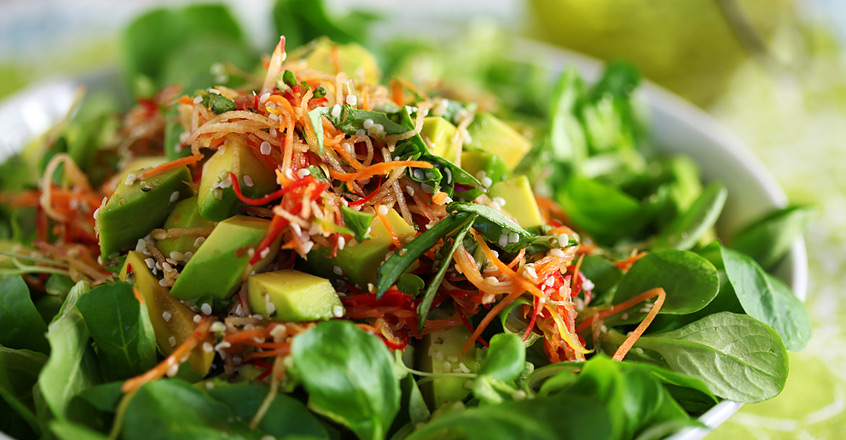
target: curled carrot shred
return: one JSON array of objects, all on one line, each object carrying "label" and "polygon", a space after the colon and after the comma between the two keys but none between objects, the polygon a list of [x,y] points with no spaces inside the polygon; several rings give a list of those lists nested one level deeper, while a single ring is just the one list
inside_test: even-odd
[{"label": "curled carrot shred", "polygon": [[200,154],[197,155],[189,156],[168,162],[147,170],[138,175],[137,178],[144,179],[157,175],[169,170],[180,166],[193,164],[199,161],[204,157]]},{"label": "curled carrot shred", "polygon": [[654,288],[644,293],[644,295],[657,296],[656,301],[645,318],[641,322],[634,331],[630,333],[624,342],[618,348],[612,357],[613,360],[621,361],[652,322],[662,306],[666,298],[666,293],[663,288]]},{"label": "curled carrot shred", "polygon": [[404,161],[395,161],[378,163],[362,169],[353,173],[333,172],[332,177],[337,180],[347,182],[366,179],[378,175],[383,174],[392,169],[399,167],[410,167],[427,169],[434,168],[431,163],[423,161],[415,161],[408,160]]}]

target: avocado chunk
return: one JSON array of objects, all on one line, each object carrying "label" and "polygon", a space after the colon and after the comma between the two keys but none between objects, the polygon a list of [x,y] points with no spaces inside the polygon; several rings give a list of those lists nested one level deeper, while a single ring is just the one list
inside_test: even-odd
[{"label": "avocado chunk", "polygon": [[471,150],[467,151],[463,151],[461,157],[461,168],[469,173],[481,181],[488,177],[494,184],[504,180],[509,176],[509,171],[502,160],[496,155],[480,150]]},{"label": "avocado chunk", "polygon": [[343,306],[335,290],[329,280],[295,270],[282,270],[252,275],[248,278],[249,303],[252,311],[278,321],[311,321],[324,320],[343,315]]},{"label": "avocado chunk", "polygon": [[513,170],[531,148],[531,143],[513,128],[489,113],[478,113],[468,128],[470,139],[466,145],[468,149],[479,149],[499,156],[505,164],[509,171]]},{"label": "avocado chunk", "polygon": [[[448,329],[434,332],[425,336],[415,351],[417,370],[438,374],[459,372],[468,373],[475,373],[479,370],[475,346],[462,356],[462,350],[471,335],[468,329],[462,325]],[[446,403],[452,403],[460,401],[467,397],[470,391],[465,385],[467,378],[441,377],[420,386],[424,398],[430,406],[437,408]]]},{"label": "avocado chunk", "polygon": [[129,174],[139,174],[143,169],[150,168],[160,165],[168,161],[167,157],[161,156],[144,156],[133,159],[129,164],[122,168],[119,172],[109,179],[108,185],[112,188],[116,188],[120,183],[125,182]]},{"label": "avocado chunk", "polygon": [[[231,186],[230,172],[234,172],[244,195],[251,198],[263,196],[278,188],[274,173],[263,164],[251,151],[249,147],[240,140],[227,140],[212,157],[208,159],[204,166],[198,194],[199,213],[205,218],[212,221],[221,221],[237,213],[237,207],[241,204]],[[239,165],[239,170],[234,170],[236,161]]]},{"label": "avocado chunk", "polygon": [[455,161],[456,154],[453,144],[453,139],[456,135],[457,129],[453,124],[442,117],[426,117],[420,134],[432,154],[439,156],[451,161]]},{"label": "avocado chunk", "polygon": [[[178,300],[170,295],[165,287],[160,286],[158,279],[150,273],[143,254],[130,250],[120,274],[120,280],[126,282],[133,282],[143,296],[154,331],[159,350],[166,355],[170,354],[191,335],[196,325],[193,319],[195,314]],[[198,347],[190,353],[188,360],[191,369],[203,376],[207,374],[215,355],[214,351],[207,352]],[[211,342],[210,336],[207,342]]]},{"label": "avocado chunk", "polygon": [[504,210],[513,216],[522,227],[529,228],[543,225],[543,218],[538,207],[530,184],[526,176],[520,175],[505,181],[494,184],[489,191],[490,198],[502,198],[505,202]]},{"label": "avocado chunk", "polygon": [[[344,277],[358,285],[365,286],[369,283],[375,283],[378,279],[378,269],[384,260],[392,245],[390,235],[384,225],[377,217],[371,224],[371,238],[361,243],[347,245],[344,249],[338,251],[334,258],[330,257],[331,249],[323,248],[311,251],[308,256],[307,264],[311,272],[329,277],[333,272],[335,266],[339,267]],[[392,208],[386,216],[394,232],[401,241],[414,236],[416,231]]]},{"label": "avocado chunk", "polygon": [[113,195],[99,211],[97,221],[101,254],[104,260],[109,257],[135,245],[138,239],[143,237],[153,229],[162,225],[176,202],[193,194],[187,183],[191,181],[191,176],[187,166],[181,166],[150,177],[146,179],[125,180],[119,184]]},{"label": "avocado chunk", "polygon": [[333,50],[337,50],[338,60],[342,69],[350,78],[367,83],[378,83],[381,77],[381,72],[375,57],[368,51],[356,43],[341,45],[333,42],[328,38],[322,37],[292,52],[290,56],[292,60],[304,59],[308,67],[323,72],[335,73],[336,69],[332,54]]},{"label": "avocado chunk", "polygon": [[256,248],[268,233],[270,221],[262,219],[238,215],[219,223],[195,254],[185,266],[170,291],[171,295],[182,300],[190,300],[208,296],[222,299],[226,299],[234,293],[252,271],[260,270],[275,257],[279,247],[278,242],[270,246],[267,254],[253,266],[249,264],[252,252],[257,252]]},{"label": "avocado chunk", "polygon": [[[178,202],[164,223],[164,229],[183,228],[203,228],[214,227],[216,223],[203,218],[199,213],[197,200],[198,196],[193,196]],[[188,252],[196,253],[199,247],[197,243],[198,236],[192,235],[188,235],[176,238],[169,238],[157,241],[156,246],[165,256],[169,256],[174,251],[184,254]]]}]

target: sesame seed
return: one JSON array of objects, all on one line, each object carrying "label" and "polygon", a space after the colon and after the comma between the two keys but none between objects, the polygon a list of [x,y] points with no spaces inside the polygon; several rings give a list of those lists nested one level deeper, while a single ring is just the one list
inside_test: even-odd
[{"label": "sesame seed", "polygon": [[171,312],[167,311],[163,311],[165,312],[162,312],[162,317],[167,323],[172,317],[172,316]]},{"label": "sesame seed", "polygon": [[208,91],[210,94],[219,95],[220,95],[220,91],[214,88],[209,88]]},{"label": "sesame seed", "polygon": [[302,249],[303,253],[306,254],[309,252],[310,252],[314,245],[314,242],[312,241],[308,241],[304,243]]},{"label": "sesame seed", "polygon": [[370,129],[374,124],[373,120],[371,119],[365,119],[362,124],[362,126],[366,129]]},{"label": "sesame seed", "polygon": [[211,352],[215,349],[214,348],[212,344],[208,342],[204,342],[202,346],[203,351],[206,352]]},{"label": "sesame seed", "polygon": [[482,181],[486,176],[486,172],[483,170],[482,170],[477,173],[476,172],[475,178],[476,176],[477,180]]},{"label": "sesame seed", "polygon": [[202,99],[203,100],[201,96],[198,96],[194,98],[193,101],[194,104],[198,104],[202,103]]},{"label": "sesame seed", "polygon": [[520,239],[520,235],[518,233],[514,232],[513,232],[509,234],[508,238],[508,242],[511,243],[518,243]]},{"label": "sesame seed", "polygon": [[210,327],[210,331],[217,333],[225,332],[226,328],[225,324],[219,321],[215,321]]},{"label": "sesame seed", "polygon": [[287,329],[285,325],[280,325],[273,326],[273,329],[268,333],[277,341],[281,340],[286,336],[287,332]]},{"label": "sesame seed", "polygon": [[453,355],[449,355],[448,357],[447,355],[447,360],[451,362],[458,362],[459,360],[457,356]]},{"label": "sesame seed", "polygon": [[490,276],[492,277],[487,277],[485,278],[485,282],[490,285],[494,285],[498,284],[498,279],[495,277],[494,277]]},{"label": "sesame seed", "polygon": [[490,187],[493,183],[492,179],[488,177],[484,177],[481,181],[482,185],[487,188],[488,187]]},{"label": "sesame seed", "polygon": [[176,345],[176,339],[174,336],[170,336],[168,339],[169,344],[171,347],[175,347]]},{"label": "sesame seed", "polygon": [[167,287],[167,281],[165,279],[161,279],[160,281],[159,279],[159,285],[163,287]]},{"label": "sesame seed", "polygon": [[569,245],[570,238],[568,234],[564,233],[565,234],[560,234],[558,237],[559,246],[561,247],[565,247]]},{"label": "sesame seed", "polygon": [[592,290],[595,288],[595,284],[591,281],[587,279],[584,279],[582,284],[582,288],[585,290],[591,291]]},{"label": "sesame seed", "polygon": [[194,314],[193,320],[195,323],[199,323],[202,319],[201,315],[197,314],[195,316]]},{"label": "sesame seed", "polygon": [[170,263],[166,262],[165,262],[163,263],[162,264],[162,269],[166,272],[172,271],[173,269],[172,265]]},{"label": "sesame seed", "polygon": [[259,255],[262,260],[268,256],[270,252],[270,248],[268,247],[269,248],[264,248],[260,253]]},{"label": "sesame seed", "polygon": [[347,95],[345,101],[347,105],[352,106],[356,106],[357,104],[357,97],[354,95]]},{"label": "sesame seed", "polygon": [[334,305],[332,311],[333,315],[337,318],[341,318],[344,314],[344,310],[343,306],[339,305]]},{"label": "sesame seed", "polygon": [[270,316],[275,315],[276,311],[276,307],[275,304],[269,301],[269,298],[266,298],[266,305],[265,303],[266,313]]},{"label": "sesame seed", "polygon": [[496,203],[500,206],[502,207],[506,206],[506,202],[503,198],[499,197],[495,197],[491,200]]},{"label": "sesame seed", "polygon": [[343,273],[342,269],[338,266],[334,266],[333,269],[333,271],[336,275],[341,276]]},{"label": "sesame seed", "polygon": [[125,183],[125,185],[129,186],[134,184],[137,178],[136,174],[135,174],[129,173],[131,174],[128,174],[124,183]]},{"label": "sesame seed", "polygon": [[550,250],[550,255],[560,258],[562,258],[565,256],[564,252],[560,249],[556,249],[558,248]]},{"label": "sesame seed", "polygon": [[203,303],[201,307],[201,312],[205,315],[211,315],[212,311],[212,310],[211,306],[207,303]]},{"label": "sesame seed", "polygon": [[276,137],[278,134],[277,130],[274,128],[270,128],[269,133],[272,137]]},{"label": "sesame seed", "polygon": [[155,260],[152,258],[146,258],[144,261],[148,268],[149,269],[153,269],[155,266]]},{"label": "sesame seed", "polygon": [[259,102],[263,104],[264,103],[269,99],[270,95],[270,93],[268,92],[264,92],[260,97]]},{"label": "sesame seed", "polygon": [[343,250],[345,246],[346,242],[344,237],[342,236],[338,236],[338,240],[337,242],[339,250]]},{"label": "sesame seed", "polygon": [[145,248],[146,250],[146,239],[145,241],[142,237],[141,239],[138,239],[135,249],[136,252],[142,252]]},{"label": "sesame seed", "polygon": [[269,155],[271,151],[271,146],[269,142],[265,141],[263,141],[260,145],[260,151],[262,155]]},{"label": "sesame seed", "polygon": [[337,104],[333,106],[331,112],[330,110],[330,115],[334,118],[339,118],[341,114],[341,107]]},{"label": "sesame seed", "polygon": [[231,343],[230,343],[226,341],[222,341],[215,346],[215,350],[218,351],[220,351],[224,349],[229,348],[231,347]]},{"label": "sesame seed", "polygon": [[248,187],[253,187],[254,183],[251,177],[252,176],[246,175],[243,176],[244,185]]},{"label": "sesame seed", "polygon": [[500,247],[503,248],[507,246],[509,236],[507,232],[503,232],[499,237],[497,242]]},{"label": "sesame seed", "polygon": [[179,365],[178,364],[174,364],[169,367],[166,373],[168,377],[173,377],[177,374],[179,369]]},{"label": "sesame seed", "polygon": [[378,207],[378,211],[380,215],[384,216],[388,214],[388,207],[385,205],[381,205]]},{"label": "sesame seed", "polygon": [[197,237],[194,242],[194,247],[199,247],[205,242],[206,238],[201,236],[199,237]]},{"label": "sesame seed", "polygon": [[271,113],[268,117],[269,119],[275,121],[279,121],[279,116],[277,114]]},{"label": "sesame seed", "polygon": [[301,179],[311,174],[310,170],[304,168],[297,171],[297,176]]},{"label": "sesame seed", "polygon": [[413,187],[409,185],[410,186],[406,186],[406,189],[410,196],[414,196],[415,191]]},{"label": "sesame seed", "polygon": [[176,202],[179,198],[180,194],[178,191],[174,191],[170,196],[169,200],[170,202],[171,203]]},{"label": "sesame seed", "polygon": [[176,261],[180,261],[184,259],[184,255],[182,252],[176,251],[172,251],[169,255],[171,259],[175,260]]}]

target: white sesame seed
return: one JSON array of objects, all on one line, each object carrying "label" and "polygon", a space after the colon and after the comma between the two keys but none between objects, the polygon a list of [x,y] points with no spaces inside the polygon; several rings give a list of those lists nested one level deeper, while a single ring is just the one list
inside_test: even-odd
[{"label": "white sesame seed", "polygon": [[147,266],[149,269],[153,269],[155,266],[155,260],[152,258],[146,258],[144,261]]},{"label": "white sesame seed", "polygon": [[266,258],[269,254],[270,253],[270,249],[268,246],[261,251],[259,255],[261,259],[262,259]]},{"label": "white sesame seed", "polygon": [[314,245],[314,242],[312,241],[308,241],[304,243],[302,247],[303,254],[307,254],[310,252]]},{"label": "white sesame seed", "polygon": [[591,281],[587,279],[584,279],[582,284],[582,288],[585,290],[591,291],[592,290],[595,288],[595,284]]},{"label": "white sesame seed", "polygon": [[177,374],[179,369],[179,365],[177,364],[173,364],[168,368],[167,373],[166,373],[168,377],[173,377]]},{"label": "white sesame seed", "polygon": [[163,311],[165,312],[162,312],[162,317],[167,323],[172,317],[172,316],[171,312],[167,311]]},{"label": "white sesame seed", "polygon": [[197,237],[194,242],[194,247],[197,248],[201,246],[204,243],[206,239],[205,237],[199,236],[201,237]]},{"label": "white sesame seed", "polygon": [[176,202],[179,198],[180,194],[178,191],[174,191],[171,195],[169,199],[170,203]]},{"label": "white sesame seed", "polygon": [[159,279],[159,285],[163,287],[167,287],[167,281],[165,279],[161,279],[160,281]]},{"label": "white sesame seed", "polygon": [[476,173],[475,177],[480,181],[484,179],[486,176],[486,171],[482,170],[480,170],[480,171]]},{"label": "white sesame seed", "polygon": [[137,178],[136,174],[135,174],[129,173],[131,174],[128,174],[124,183],[125,183],[125,185],[129,186],[134,184]]},{"label": "white sesame seed", "polygon": [[182,252],[176,251],[172,251],[169,255],[171,259],[178,262],[184,259],[184,255]]},{"label": "white sesame seed", "polygon": [[244,185],[248,187],[253,187],[254,183],[251,177],[252,176],[246,175],[243,176]]},{"label": "white sesame seed", "polygon": [[215,321],[210,327],[210,331],[217,333],[221,333],[226,331],[226,325],[222,322],[218,321]]},{"label": "white sesame seed", "polygon": [[523,272],[526,277],[527,278],[532,281],[535,282],[537,281],[538,277],[537,273],[532,265],[525,265],[524,268]]},{"label": "white sesame seed", "polygon": [[508,243],[518,243],[520,239],[520,235],[518,233],[514,232],[513,232],[509,234],[508,239]]},{"label": "white sesame seed", "polygon": [[155,233],[153,237],[154,238],[157,240],[163,240],[167,238],[167,234],[165,231],[161,230]]},{"label": "white sesame seed", "polygon": [[340,276],[343,274],[343,270],[338,266],[334,266],[333,268],[333,272],[337,275]]},{"label": "white sesame seed", "polygon": [[259,102],[263,104],[264,103],[269,99],[270,95],[270,93],[268,92],[264,92],[260,97]]},{"label": "white sesame seed", "polygon": [[215,349],[214,348],[212,344],[208,342],[204,342],[202,346],[203,351],[209,353],[207,352],[211,352]]},{"label": "white sesame seed", "polygon": [[142,252],[145,248],[146,250],[146,239],[145,241],[142,237],[141,239],[138,239],[135,249],[136,252]]},{"label": "white sesame seed", "polygon": [[265,141],[263,141],[260,145],[260,151],[262,155],[269,155],[271,151],[271,146],[269,142]]},{"label": "white sesame seed", "polygon": [[343,250],[345,246],[346,242],[344,237],[342,236],[338,236],[338,238],[337,242],[339,250]]},{"label": "white sesame seed", "polygon": [[570,239],[569,235],[565,233],[564,234],[560,234],[558,237],[558,242],[560,247],[564,247],[568,246]]},{"label": "white sesame seed", "polygon": [[337,318],[341,318],[344,314],[344,310],[343,306],[339,305],[334,305],[332,311],[333,315]]},{"label": "white sesame seed", "polygon": [[357,104],[357,97],[354,95],[347,95],[345,101],[347,105],[352,106],[356,106]]},{"label": "white sesame seed", "polygon": [[337,104],[333,106],[331,112],[330,110],[330,115],[334,118],[339,118],[341,114],[341,107]]},{"label": "white sesame seed", "polygon": [[303,168],[299,170],[298,169],[297,174],[298,178],[302,179],[303,178],[310,175],[312,173],[307,168]]},{"label": "white sesame seed", "polygon": [[415,191],[413,187],[409,185],[410,186],[406,186],[406,189],[410,196],[414,196]]},{"label": "white sesame seed", "polygon": [[231,343],[230,343],[226,341],[222,341],[215,346],[215,350],[218,351],[220,351],[224,349],[229,348],[231,347]]},{"label": "white sesame seed", "polygon": [[362,125],[364,128],[365,129],[370,129],[374,124],[374,123],[372,119],[365,119],[362,124]]},{"label": "white sesame seed", "polygon": [[494,285],[498,284],[498,279],[495,277],[494,277],[490,276],[492,277],[487,277],[485,278],[485,282],[490,285]]},{"label": "white sesame seed", "polygon": [[193,101],[194,104],[198,104],[202,103],[203,98],[200,96],[198,96],[194,98]]},{"label": "white sesame seed", "polygon": [[220,95],[220,91],[214,88],[209,88],[208,91],[211,94]]},{"label": "white sesame seed", "polygon": [[378,211],[380,215],[384,216],[388,214],[388,207],[385,205],[381,205],[378,207]]},{"label": "white sesame seed", "polygon": [[276,137],[278,134],[277,130],[274,128],[270,128],[269,133],[272,137]]},{"label": "white sesame seed", "polygon": [[270,302],[268,298],[265,305],[266,307],[266,313],[270,316],[274,315],[276,311],[276,307],[274,303]]},{"label": "white sesame seed", "polygon": [[502,248],[505,248],[508,244],[508,242],[509,236],[507,232],[504,232],[499,236],[497,244]]},{"label": "white sesame seed", "polygon": [[268,118],[273,121],[279,121],[279,117],[277,114],[273,113],[272,113],[268,115]]},{"label": "white sesame seed", "polygon": [[205,315],[211,315],[212,311],[212,310],[211,306],[207,303],[203,303],[201,307],[201,312]]},{"label": "white sesame seed", "polygon": [[506,206],[506,202],[503,198],[499,197],[495,197],[491,200],[496,203],[501,207],[502,207]]},{"label": "white sesame seed", "polygon": [[488,187],[490,187],[493,183],[492,179],[488,177],[485,177],[481,179],[481,181],[482,185],[487,188]]},{"label": "white sesame seed", "polygon": [[176,345],[176,339],[174,336],[170,336],[168,339],[169,344],[171,347],[175,347]]},{"label": "white sesame seed", "polygon": [[163,271],[168,272],[172,271],[173,269],[172,265],[170,263],[166,262],[164,262],[163,264],[162,262],[162,267]]},{"label": "white sesame seed", "polygon": [[274,339],[275,341],[279,341],[283,339],[286,335],[287,333],[287,329],[285,325],[277,325],[273,327],[273,328],[269,333]]},{"label": "white sesame seed", "polygon": [[193,320],[195,323],[199,323],[202,319],[201,315],[197,314],[195,316],[194,314]]},{"label": "white sesame seed", "polygon": [[562,258],[566,255],[564,253],[561,249],[556,249],[551,249],[550,251],[550,255],[560,258]]}]

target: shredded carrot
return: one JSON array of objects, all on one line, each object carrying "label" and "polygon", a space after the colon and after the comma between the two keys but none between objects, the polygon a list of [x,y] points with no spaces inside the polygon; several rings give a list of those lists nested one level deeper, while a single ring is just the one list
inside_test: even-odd
[{"label": "shredded carrot", "polygon": [[401,83],[394,79],[392,79],[389,83],[391,94],[391,98],[394,103],[395,104],[400,107],[404,106],[403,88]]},{"label": "shredded carrot", "polygon": [[634,331],[630,333],[624,342],[618,348],[612,357],[613,360],[622,361],[628,352],[652,322],[662,306],[666,298],[666,293],[663,288],[654,288],[644,293],[653,296],[657,295],[657,299],[647,315],[641,322]]},{"label": "shredded carrot", "polygon": [[507,266],[508,267],[512,269],[521,261],[524,259],[526,252],[525,248],[522,248],[515,257]]},{"label": "shredded carrot", "polygon": [[607,318],[607,317],[627,310],[648,299],[660,295],[657,291],[658,287],[647,291],[621,303],[612,306],[606,309],[596,312],[591,315],[577,327],[576,332],[579,333],[586,328],[591,325],[597,320]]},{"label": "shredded carrot", "polygon": [[614,265],[623,270],[627,270],[636,262],[641,258],[646,255],[646,252],[641,252],[624,259],[613,262]]},{"label": "shredded carrot", "polygon": [[174,168],[180,167],[180,166],[193,164],[201,160],[204,156],[200,155],[192,155],[162,164],[143,172],[136,177],[139,179],[145,179],[157,175]]},{"label": "shredded carrot", "polygon": [[367,179],[376,175],[385,174],[390,170],[399,167],[410,167],[427,169],[434,168],[430,162],[420,161],[405,160],[401,161],[381,162],[370,166],[353,173],[332,172],[332,177],[337,180],[348,182]]},{"label": "shredded carrot", "polygon": [[175,101],[175,102],[186,105],[194,105],[193,98],[192,98],[186,95],[183,95]]},{"label": "shredded carrot", "polygon": [[122,385],[121,390],[125,393],[131,392],[136,390],[145,384],[158,379],[166,375],[172,368],[176,368],[187,358],[191,351],[199,345],[206,337],[209,333],[212,322],[212,320],[207,317],[198,323],[191,335],[178,347],[158,365],[144,373],[138,376],[129,379]]},{"label": "shredded carrot", "polygon": [[579,279],[580,271],[581,266],[585,255],[581,255],[583,256],[580,256],[576,263],[575,268],[574,266],[573,276],[571,280],[571,291],[575,289],[575,285],[578,279]]},{"label": "shredded carrot", "polygon": [[382,214],[379,210],[377,205],[376,213],[380,220],[382,222],[390,236],[393,244],[396,248],[401,248],[402,244],[399,239],[395,232],[386,215]]}]

